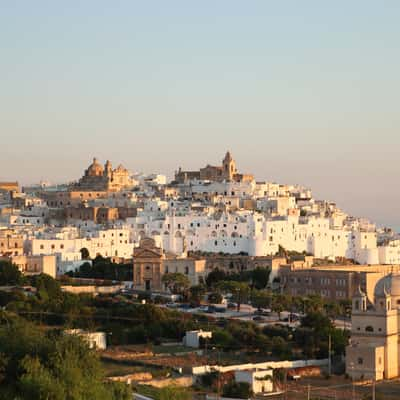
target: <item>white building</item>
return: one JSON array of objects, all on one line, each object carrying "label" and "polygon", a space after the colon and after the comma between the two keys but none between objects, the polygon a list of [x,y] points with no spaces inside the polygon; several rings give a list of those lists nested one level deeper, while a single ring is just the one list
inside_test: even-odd
[{"label": "white building", "polygon": [[86,332],[80,329],[72,329],[64,331],[66,334],[79,336],[81,338],[89,345],[89,348],[94,349],[101,350],[105,350],[107,347],[106,333],[104,332]]},{"label": "white building", "polygon": [[187,331],[185,336],[183,340],[183,344],[188,347],[197,348],[201,347],[200,346],[200,338],[207,339],[211,339],[212,337],[212,332],[210,331],[206,331],[198,330],[196,331]]},{"label": "white building", "polygon": [[235,371],[235,379],[237,383],[243,382],[249,384],[250,388],[254,394],[268,393],[273,391],[273,369],[254,369],[252,370],[239,370]]}]

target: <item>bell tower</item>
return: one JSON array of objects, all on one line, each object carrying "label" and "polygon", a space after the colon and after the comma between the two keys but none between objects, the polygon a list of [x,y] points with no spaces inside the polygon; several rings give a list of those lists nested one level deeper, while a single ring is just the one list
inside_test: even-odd
[{"label": "bell tower", "polygon": [[353,312],[361,312],[359,311],[365,312],[367,309],[367,297],[365,293],[361,291],[360,285],[357,290],[357,291],[353,297],[352,302],[352,306]]},{"label": "bell tower", "polygon": [[223,161],[223,175],[226,180],[231,181],[232,181],[235,174],[237,173],[236,168],[236,164],[229,151],[228,150]]}]

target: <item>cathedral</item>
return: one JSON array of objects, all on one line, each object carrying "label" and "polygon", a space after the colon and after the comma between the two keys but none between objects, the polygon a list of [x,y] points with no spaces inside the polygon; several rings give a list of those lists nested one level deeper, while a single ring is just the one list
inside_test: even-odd
[{"label": "cathedral", "polygon": [[399,351],[400,331],[400,274],[393,273],[380,279],[377,283],[374,290],[374,298],[370,299],[359,289],[352,301],[352,317],[351,340],[350,344],[346,349],[346,373],[355,380],[378,380],[395,378],[400,376],[400,355]]},{"label": "cathedral", "polygon": [[104,167],[94,158],[92,163],[85,171],[83,176],[76,185],[75,189],[94,191],[118,191],[123,189],[132,187],[133,183],[128,170],[121,165],[114,169],[112,167],[111,163],[107,160]]},{"label": "cathedral", "polygon": [[239,174],[237,170],[235,161],[232,156],[229,150],[222,161],[222,165],[218,166],[214,166],[208,165],[201,169],[197,171],[184,171],[180,168],[175,174],[175,181],[178,183],[183,183],[192,180],[203,180],[217,182],[229,181],[244,182],[249,182],[254,180],[254,176],[247,174]]}]

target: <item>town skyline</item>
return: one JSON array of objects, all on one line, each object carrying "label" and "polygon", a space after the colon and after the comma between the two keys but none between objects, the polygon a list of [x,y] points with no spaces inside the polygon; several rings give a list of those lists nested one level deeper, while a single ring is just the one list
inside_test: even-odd
[{"label": "town skyline", "polygon": [[[260,181],[276,182],[282,184],[297,184],[310,188],[315,194],[317,198],[331,201],[337,203],[340,207],[356,216],[370,219],[379,226],[391,228],[400,232],[400,213],[391,213],[392,205],[391,203],[383,215],[380,208],[370,208],[353,202],[348,191],[341,192],[338,187],[326,187],[321,181],[322,185],[317,184],[313,186],[314,181],[312,176],[304,174],[304,180],[300,173],[293,174],[297,179],[291,179],[290,174],[280,174],[277,167],[271,170],[276,171],[276,176],[282,176],[282,179],[276,179],[272,176],[268,176],[268,170],[263,174],[251,168],[251,163],[242,163],[242,159],[238,158],[240,165],[244,165],[245,170],[254,174],[256,179]],[[218,164],[220,158],[218,155],[223,154],[225,150],[222,149],[219,153],[210,155],[210,158],[202,161],[200,157],[193,154],[193,158],[177,165],[173,169],[171,162],[167,162],[168,170],[156,169],[151,170],[151,163],[144,163],[148,165],[147,169],[142,168],[129,158],[125,160],[119,159],[117,154],[113,157],[90,155],[80,162],[76,162],[68,168],[64,170],[64,175],[59,173],[55,175],[53,170],[44,175],[37,171],[37,177],[29,180],[24,180],[25,173],[20,174],[20,180],[17,176],[8,176],[0,174],[0,180],[7,181],[17,180],[21,186],[27,186],[39,183],[41,181],[48,181],[52,184],[64,184],[78,180],[81,171],[93,157],[105,161],[109,159],[114,160],[115,165],[122,164],[127,167],[131,173],[155,173],[166,175],[168,180],[172,180],[175,172],[181,167],[184,169],[195,169],[205,163],[211,165]],[[398,203],[394,198],[393,205],[396,209]],[[235,155],[242,153],[240,151],[230,151]],[[101,155],[108,153],[104,150]],[[260,164],[256,160],[255,165]],[[368,206],[368,197],[366,200]]]}]

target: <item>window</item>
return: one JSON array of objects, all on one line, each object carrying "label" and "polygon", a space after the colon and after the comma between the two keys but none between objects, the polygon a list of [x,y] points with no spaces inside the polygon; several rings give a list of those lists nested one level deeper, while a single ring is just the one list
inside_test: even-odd
[{"label": "window", "polygon": [[374,328],[371,326],[367,326],[365,329],[366,332],[374,332]]},{"label": "window", "polygon": [[363,358],[359,357],[357,361],[359,365],[362,365],[363,363]]}]

